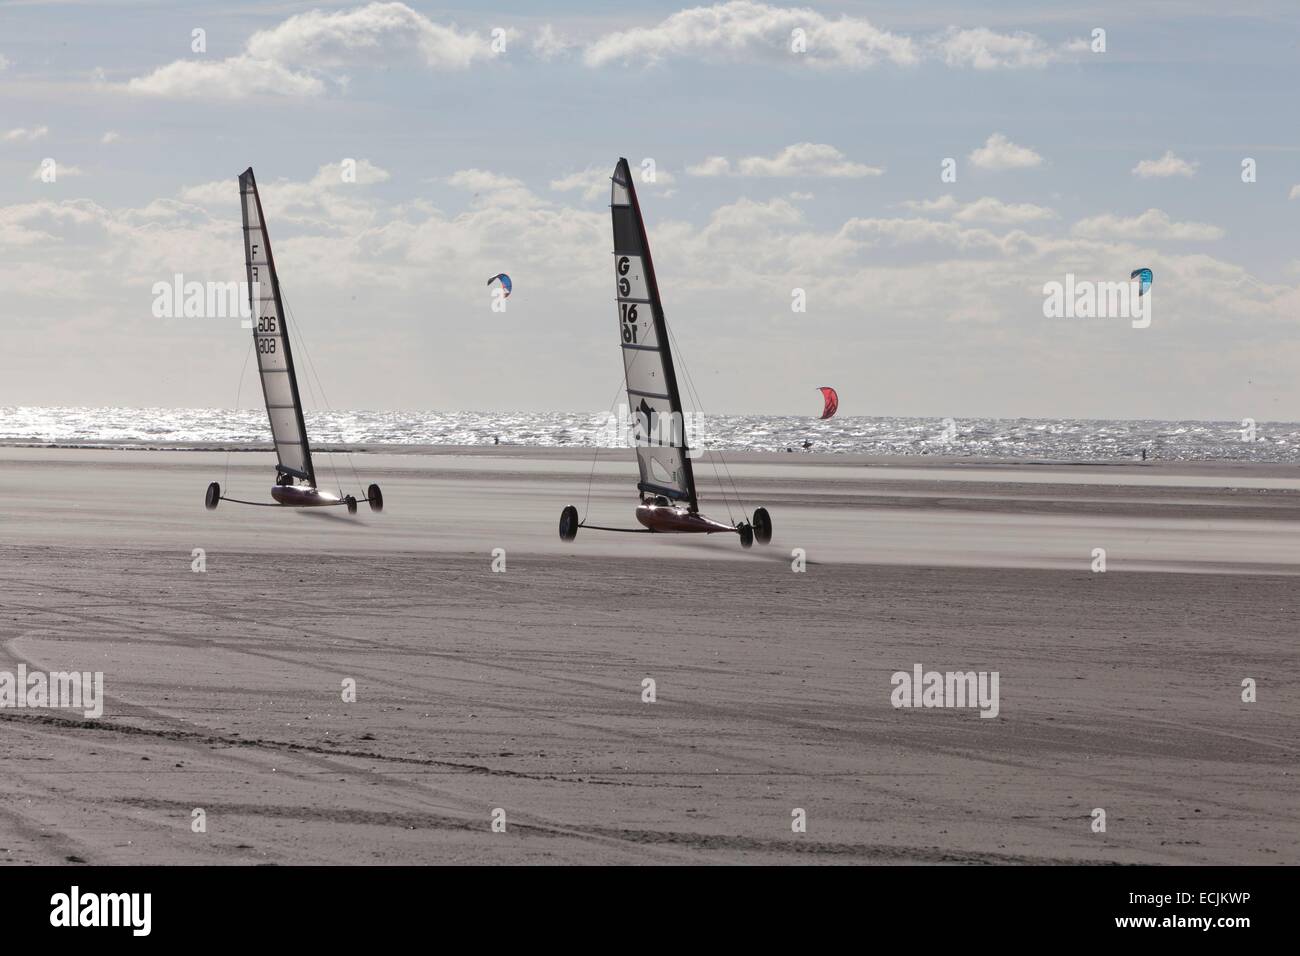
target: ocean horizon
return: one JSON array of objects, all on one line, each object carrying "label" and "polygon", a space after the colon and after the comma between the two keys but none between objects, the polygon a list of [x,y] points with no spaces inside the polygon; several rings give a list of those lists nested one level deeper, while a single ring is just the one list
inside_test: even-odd
[{"label": "ocean horizon", "polygon": [[[1290,422],[1051,419],[1043,418],[946,418],[883,416],[838,416],[826,422],[802,416],[714,415],[686,418],[691,446],[726,451],[807,451],[826,454],[907,455],[1084,461],[1151,458],[1167,460],[1231,460],[1265,462],[1300,462],[1300,423]],[[305,413],[311,442],[317,445],[485,445],[613,448],[626,446],[612,413],[341,410]],[[270,444],[270,432],[263,409],[1,406],[0,442],[13,444],[88,445],[129,448],[156,446],[203,448]]]}]

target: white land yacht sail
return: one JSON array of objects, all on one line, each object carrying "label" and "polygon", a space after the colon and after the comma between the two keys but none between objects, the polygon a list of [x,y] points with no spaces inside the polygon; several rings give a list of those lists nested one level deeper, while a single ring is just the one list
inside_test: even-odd
[{"label": "white land yacht sail", "polygon": [[565,507],[560,520],[560,539],[573,541],[579,527],[671,533],[738,533],[743,547],[771,541],[772,522],[765,508],[755,509],[752,522],[742,521],[733,526],[700,514],[693,468],[688,451],[684,412],[673,361],[670,342],[645,227],[628,161],[620,158],[611,179],[611,208],[616,305],[629,408],[634,416],[640,499],[635,515],[643,529],[602,528],[580,521],[575,506]]},{"label": "white land yacht sail", "polygon": [[[276,479],[270,495],[279,505],[300,506],[345,505],[351,514],[357,511],[357,499],[351,495],[331,495],[318,489],[308,440],[279,281],[256,180],[251,167],[239,176],[247,277],[253,320],[253,334],[261,384],[277,458]],[[221,500],[236,501],[222,496],[218,482],[210,483],[204,504],[213,510]],[[375,512],[383,509],[383,496],[377,484],[369,485],[366,498]]]}]

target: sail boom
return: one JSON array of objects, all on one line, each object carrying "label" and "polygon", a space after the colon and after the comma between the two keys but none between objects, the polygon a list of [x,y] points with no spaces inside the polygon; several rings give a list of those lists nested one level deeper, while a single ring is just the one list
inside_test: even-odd
[{"label": "sail boom", "polygon": [[677,488],[671,488],[646,482],[639,482],[637,486],[640,491],[651,494],[662,495],[671,499],[678,500],[690,500],[689,493]]}]

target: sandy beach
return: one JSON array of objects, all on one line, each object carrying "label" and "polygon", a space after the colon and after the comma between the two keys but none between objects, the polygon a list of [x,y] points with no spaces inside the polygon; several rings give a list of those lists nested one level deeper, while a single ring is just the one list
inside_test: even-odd
[{"label": "sandy beach", "polygon": [[[522,449],[381,449],[335,458],[344,491],[383,485],[384,513],[201,505],[209,480],[236,497],[269,502],[270,452],[18,448],[0,448],[0,671],[103,671],[104,715],[0,707],[0,860],[19,863],[1004,863],[1300,863],[1297,763],[1300,477],[1288,466],[1172,463],[1086,465],[748,454],[726,459],[745,503],[772,511],[774,542],[743,552],[735,536],[556,535],[560,509],[572,503],[594,523],[633,527],[635,466],[627,453]],[[892,707],[891,674],[924,669],[999,672],[1000,712]],[[727,519],[712,461],[696,462],[704,510]],[[318,451],[321,484],[333,491],[333,470]],[[1244,679],[1257,681],[1258,701],[1242,703]],[[1106,810],[1106,832],[1093,832],[1093,809]],[[806,812],[806,833],[791,832],[794,810]],[[504,549],[506,571],[492,571],[493,549]],[[654,680],[656,701],[642,702],[644,679]],[[791,571],[796,548],[806,556],[806,572]]]}]

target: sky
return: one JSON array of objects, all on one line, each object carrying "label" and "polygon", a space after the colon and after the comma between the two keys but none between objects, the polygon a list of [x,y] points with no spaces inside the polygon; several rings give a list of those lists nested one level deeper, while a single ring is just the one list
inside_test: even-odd
[{"label": "sky", "polygon": [[[673,3],[182,3],[0,1],[0,405],[219,407],[256,404],[255,379],[241,377],[252,338],[235,317],[155,317],[155,283],[241,281],[244,271],[237,174],[255,168],[285,295],[332,408],[601,412],[621,383],[608,206],[608,177],[620,155],[632,162],[669,323],[706,413],[818,415],[821,384],[838,387],[842,415],[1300,420],[1300,21],[1293,2],[832,2],[796,7],[740,0],[696,7]],[[1154,270],[1149,327],[1124,319],[1046,317],[1044,287],[1055,281],[1123,281],[1139,266]],[[494,312],[487,278],[505,271],[515,284],[505,312]]]}]

